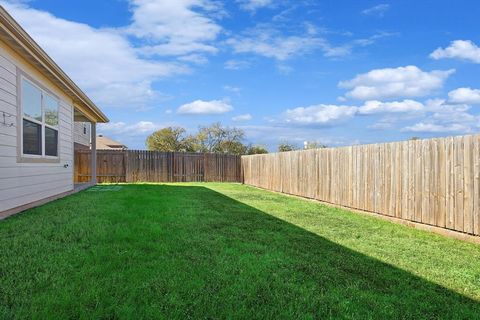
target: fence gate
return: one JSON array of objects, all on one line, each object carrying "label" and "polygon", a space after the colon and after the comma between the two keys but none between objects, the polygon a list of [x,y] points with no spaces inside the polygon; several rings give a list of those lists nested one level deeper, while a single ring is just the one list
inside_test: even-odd
[{"label": "fence gate", "polygon": [[126,182],[126,152],[124,151],[119,152],[115,151],[105,151],[97,154],[97,181],[101,183],[111,183]]},{"label": "fence gate", "polygon": [[[116,151],[102,150],[97,152],[97,181],[100,183],[111,183],[126,182],[126,160],[125,162],[126,155],[125,151]],[[75,183],[89,182],[91,178],[91,150],[75,150]]]},{"label": "fence gate", "polygon": [[91,150],[75,150],[74,155],[74,183],[85,183],[91,180]]}]

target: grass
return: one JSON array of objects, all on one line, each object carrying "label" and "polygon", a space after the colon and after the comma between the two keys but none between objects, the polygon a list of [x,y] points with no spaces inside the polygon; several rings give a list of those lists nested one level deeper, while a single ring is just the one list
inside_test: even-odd
[{"label": "grass", "polygon": [[84,192],[62,199],[0,222],[0,318],[74,319],[211,318],[390,319],[480,319],[480,246],[455,240],[313,202],[268,192],[236,184],[190,184],[146,185],[124,185],[119,190]]}]

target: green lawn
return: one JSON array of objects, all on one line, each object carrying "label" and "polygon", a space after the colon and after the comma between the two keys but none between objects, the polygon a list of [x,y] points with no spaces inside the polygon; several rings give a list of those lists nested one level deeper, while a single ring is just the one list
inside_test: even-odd
[{"label": "green lawn", "polygon": [[102,185],[97,192],[87,191],[62,199],[0,222],[0,319],[20,318],[57,319],[225,318],[260,319],[300,318],[395,319],[480,319],[480,246],[401,226],[379,219],[325,206],[318,203],[268,192],[236,184],[183,184],[147,185],[124,185],[118,190],[107,190]]}]

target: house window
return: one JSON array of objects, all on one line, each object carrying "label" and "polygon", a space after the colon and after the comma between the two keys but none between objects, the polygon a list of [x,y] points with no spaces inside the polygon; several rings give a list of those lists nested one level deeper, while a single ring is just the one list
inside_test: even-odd
[{"label": "house window", "polygon": [[45,157],[58,157],[58,135],[59,113],[59,101],[26,79],[22,78],[21,84],[22,126],[22,154],[25,155]]}]

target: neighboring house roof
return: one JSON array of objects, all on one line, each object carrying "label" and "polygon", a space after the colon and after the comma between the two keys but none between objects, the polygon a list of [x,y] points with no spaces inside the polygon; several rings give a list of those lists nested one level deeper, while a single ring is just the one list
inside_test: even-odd
[{"label": "neighboring house roof", "polygon": [[1,5],[0,7],[0,38],[25,59],[37,68],[44,75],[61,89],[73,100],[75,108],[81,111],[90,121],[97,122],[108,122],[109,120],[106,116],[88,97],[66,74],[11,16]]},{"label": "neighboring house roof", "polygon": [[102,135],[98,135],[96,138],[96,149],[99,150],[122,150],[127,149],[127,146],[119,142],[113,140],[109,138]]}]

